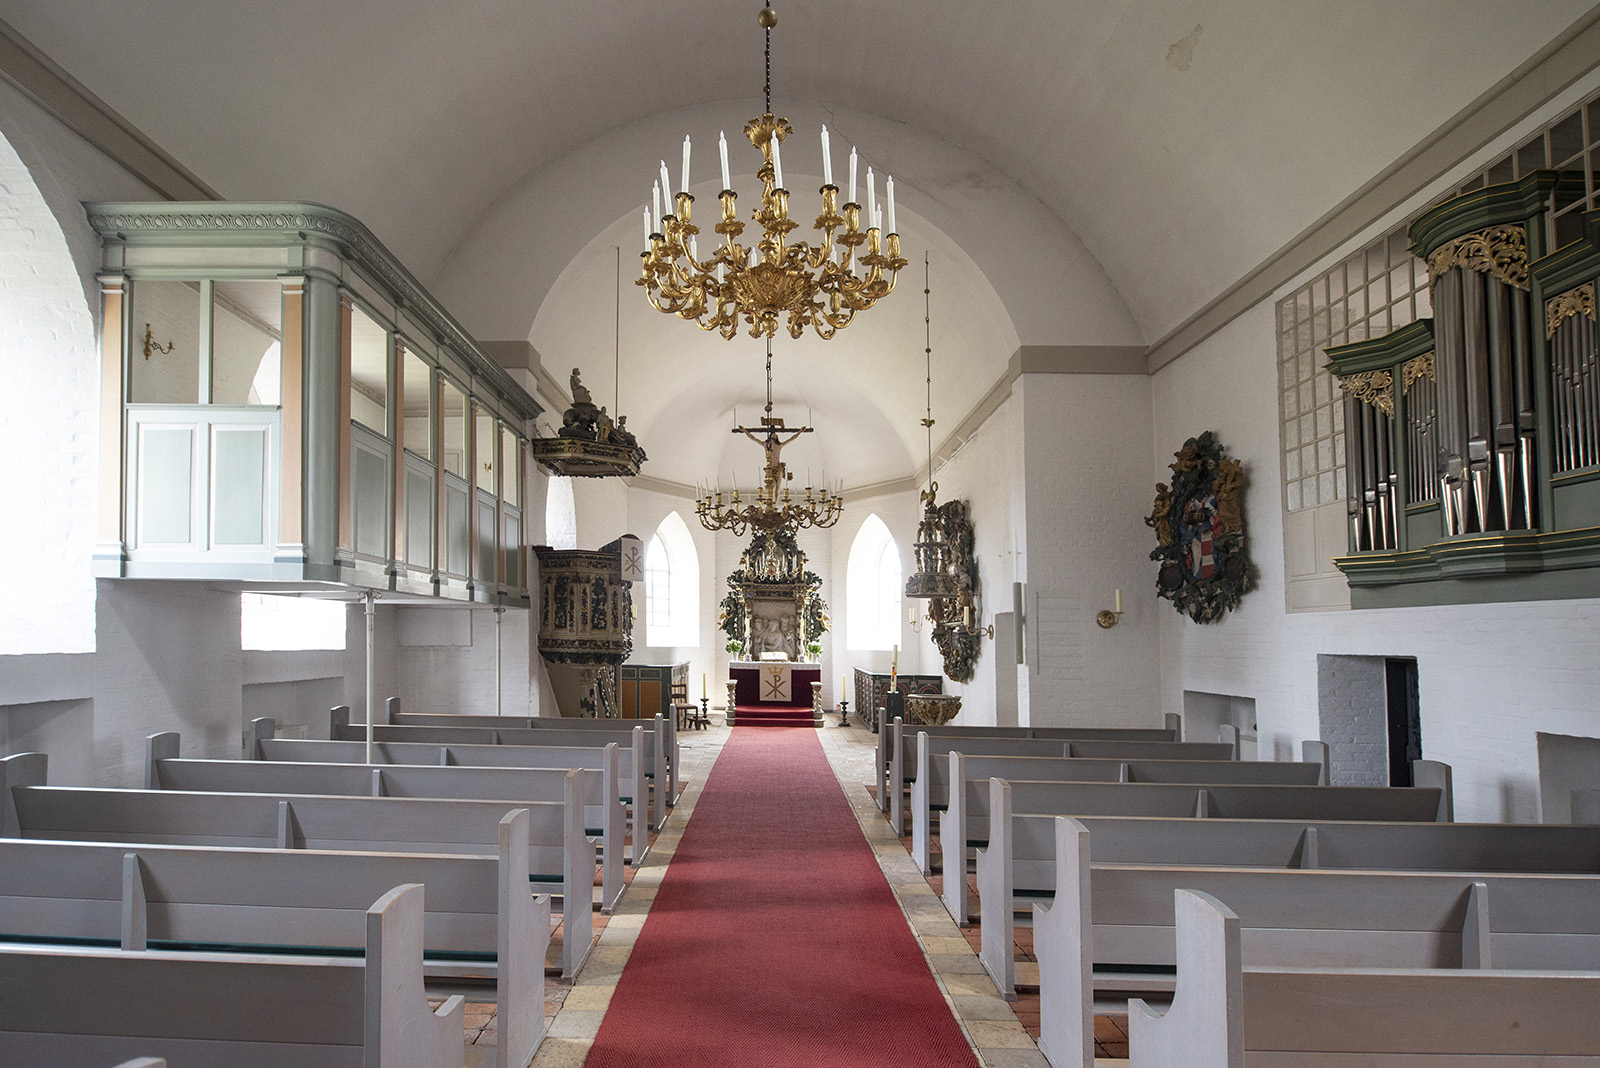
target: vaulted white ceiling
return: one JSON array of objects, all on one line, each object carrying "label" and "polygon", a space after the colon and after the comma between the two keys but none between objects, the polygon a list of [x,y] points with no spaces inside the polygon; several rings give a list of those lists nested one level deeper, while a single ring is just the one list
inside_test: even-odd
[{"label": "vaulted white ceiling", "polygon": [[[1153,345],[1588,14],[1592,0],[990,0],[778,0],[773,59],[773,108],[797,126],[784,154],[798,219],[810,218],[809,190],[820,184],[816,127],[830,125],[838,168],[851,141],[879,172],[895,173],[908,268],[895,294],[833,342],[778,340],[775,391],[779,412],[795,423],[810,409],[820,432],[785,454],[792,467],[862,485],[909,476],[923,459],[922,253],[933,259],[934,406],[941,428],[951,427],[989,389],[1018,345]],[[700,203],[714,201],[716,132],[729,131],[737,186],[750,201],[756,155],[733,136],[760,107],[762,39],[751,0],[691,0],[649,5],[619,0],[278,0],[270,5],[219,0],[0,0],[0,16],[225,198],[323,201],[360,217],[483,340],[530,339],[560,380],[576,364],[599,402],[618,402],[652,456],[645,473],[681,483],[755,469],[755,447],[727,434],[732,419],[756,416],[764,386],[759,342],[727,342],[650,310],[636,287],[639,217],[658,158],[675,166],[682,135],[694,136]],[[624,276],[620,333],[614,333],[618,247]]]}]

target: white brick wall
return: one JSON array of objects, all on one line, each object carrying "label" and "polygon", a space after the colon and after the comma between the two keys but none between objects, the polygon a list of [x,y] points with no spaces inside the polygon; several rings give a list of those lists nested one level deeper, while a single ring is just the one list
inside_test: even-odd
[{"label": "white brick wall", "polygon": [[94,648],[94,585],[88,570],[94,538],[97,473],[98,369],[95,328],[61,231],[16,152],[0,138],[0,365],[6,382],[0,395],[0,557],[8,562],[5,597],[0,598],[0,651],[10,654],[85,652]]}]

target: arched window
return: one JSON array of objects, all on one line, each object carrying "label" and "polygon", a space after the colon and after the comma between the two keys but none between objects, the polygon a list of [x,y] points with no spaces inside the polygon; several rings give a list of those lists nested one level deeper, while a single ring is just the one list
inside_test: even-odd
[{"label": "arched window", "polygon": [[899,643],[903,583],[900,556],[889,530],[879,517],[872,513],[864,522],[854,542],[849,556],[847,576],[848,648],[855,650],[888,649]]},{"label": "arched window", "polygon": [[554,475],[548,478],[547,491],[545,529],[545,541],[551,547],[557,549],[577,549],[577,540],[575,506],[571,477]]},{"label": "arched window", "polygon": [[699,570],[697,553],[688,530],[679,514],[673,511],[664,518],[647,546],[645,562],[645,599],[646,643],[652,647],[695,646],[699,645]]}]

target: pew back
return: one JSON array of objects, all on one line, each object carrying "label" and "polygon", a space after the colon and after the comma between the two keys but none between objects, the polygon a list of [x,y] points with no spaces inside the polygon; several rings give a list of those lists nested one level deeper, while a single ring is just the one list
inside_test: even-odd
[{"label": "pew back", "polygon": [[80,947],[0,946],[0,1063],[26,1068],[59,1064],[108,1063],[139,1054],[153,1054],[181,1063],[227,1064],[232,1068],[278,1068],[287,1062],[314,1068],[437,1068],[464,1064],[465,1038],[461,996],[452,997],[436,1011],[428,1009],[422,978],[423,887],[405,883],[381,897],[368,911],[363,959],[111,950]]}]

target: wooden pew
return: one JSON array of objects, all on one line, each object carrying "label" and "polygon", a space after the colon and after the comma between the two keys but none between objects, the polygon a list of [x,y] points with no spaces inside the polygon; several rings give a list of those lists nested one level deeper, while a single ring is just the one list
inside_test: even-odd
[{"label": "wooden pew", "polygon": [[[385,722],[394,725],[478,726],[494,728],[510,726],[528,729],[575,730],[630,735],[634,726],[642,725],[651,730],[659,730],[663,735],[669,785],[667,805],[674,806],[681,790],[681,764],[676,718],[656,714],[652,720],[550,716],[501,716],[460,713],[420,713],[403,711],[401,697],[391,697],[385,700]],[[338,706],[343,709],[348,723],[348,706]],[[625,745],[628,738],[615,739]]]},{"label": "wooden pew", "polygon": [[962,752],[966,777],[982,781],[992,776],[1010,780],[1048,780],[1094,782],[1151,782],[1204,784],[1320,785],[1323,765],[1309,762],[1249,762],[1202,760],[1116,760],[1076,757],[997,755],[974,755],[966,747],[974,743],[953,739],[934,740],[925,732],[918,732],[914,780],[911,789],[912,854],[925,874],[932,874],[931,844],[934,814],[948,807],[950,752]]},{"label": "wooden pew", "polygon": [[[410,853],[493,854],[498,847],[498,824],[510,806],[496,801],[275,794],[245,794],[54,787],[45,785],[46,767],[44,754],[21,754],[0,761],[0,837],[59,840]],[[585,834],[577,784],[579,771],[568,772],[566,801],[518,804],[529,811],[528,881],[532,888],[561,895],[563,924],[562,975],[575,975],[593,944],[592,886],[597,865],[594,846]]]},{"label": "wooden pew", "polygon": [[[605,744],[590,730],[512,728],[395,726],[383,724],[373,727],[374,740],[384,742],[412,742],[436,746],[489,745],[544,747],[591,747]],[[672,774],[668,768],[663,720],[658,716],[653,729],[641,724],[633,732],[633,750],[644,770],[645,785],[650,788],[640,809],[648,814],[650,828],[658,830],[664,824]],[[363,726],[334,724],[330,740],[365,742],[367,729]]]},{"label": "wooden pew", "polygon": [[248,1068],[459,1068],[466,1060],[462,997],[452,996],[436,1011],[429,1008],[424,991],[422,967],[423,886],[414,883],[398,886],[373,903],[366,914],[364,958],[199,953],[18,945],[0,947],[0,1062],[10,1068],[105,1063],[144,1053],[167,1058],[174,1066],[211,1065]]},{"label": "wooden pew", "polygon": [[[1293,967],[1258,963],[1239,916],[1213,894],[1177,888],[1175,899],[1178,980],[1171,1006],[1161,1015],[1140,999],[1129,1001],[1130,1063],[1137,1068],[1241,1068],[1246,1064],[1401,1066],[1423,1064],[1482,1065],[1486,1068],[1546,1068],[1553,1064],[1591,1066],[1600,1061],[1600,973],[1591,966],[1581,971],[1369,967]],[[1091,1060],[1050,1058],[1055,1066],[1091,1064]]]},{"label": "wooden pew", "polygon": [[[914,755],[914,736],[919,731],[955,738],[988,739],[1045,739],[1059,741],[1085,740],[1174,742],[1179,740],[1178,726],[1159,728],[1097,727],[1011,727],[942,725],[935,728],[906,722],[898,716],[892,724],[886,724],[876,732],[875,780],[877,784],[879,808],[887,813],[890,809],[886,784],[892,780],[893,754],[904,749],[902,776]],[[1100,755],[1061,753],[1055,755]],[[1173,715],[1168,722],[1178,720]]]},{"label": "wooden pew", "polygon": [[898,741],[891,740],[887,778],[884,789],[898,798],[888,809],[889,819],[897,835],[906,834],[903,794],[914,782],[918,756],[918,734],[928,733],[932,753],[946,752],[956,749],[980,755],[1027,755],[1125,760],[1231,760],[1232,748],[1220,743],[1197,743],[1085,738],[1073,739],[1047,738],[949,738],[937,732],[908,730],[898,719],[891,732]]},{"label": "wooden pew", "polygon": [[957,877],[966,864],[951,864],[951,857],[965,857],[967,849],[988,847],[992,799],[1004,793],[1013,813],[1084,816],[1143,816],[1210,819],[1300,819],[1346,821],[1426,822],[1437,818],[1441,810],[1441,792],[1435,788],[1238,785],[1191,785],[1156,783],[1090,783],[975,781],[958,771],[963,754],[951,754],[951,782],[962,780],[965,789],[950,791],[949,807],[940,822],[941,848],[945,858],[943,901],[958,924],[970,919],[966,879]]},{"label": "wooden pew", "polygon": [[[443,745],[403,742],[378,742],[372,749],[374,765],[504,767],[606,770],[605,744],[544,746],[480,744],[476,745]],[[364,742],[277,738],[270,717],[252,721],[252,741],[245,752],[248,758],[261,761],[366,764],[367,752]],[[638,865],[648,852],[648,797],[646,763],[641,759],[644,729],[637,726],[630,737],[630,746],[618,746],[618,775],[620,795],[629,821],[624,856],[626,863]]]},{"label": "wooden pew", "polygon": [[398,874],[427,886],[423,947],[425,974],[494,979],[499,1033],[495,1068],[524,1068],[544,1037],[544,959],[550,938],[550,898],[533,896],[527,887],[528,812],[517,808],[499,820],[498,856],[261,850],[0,839],[0,943],[66,941],[128,950],[350,956],[363,952],[366,907],[373,885],[392,886]]},{"label": "wooden pew", "polygon": [[1261,960],[1294,966],[1565,968],[1600,966],[1600,875],[1270,869],[1091,863],[1092,835],[1080,821],[1061,816],[1052,821],[1056,839],[1056,891],[1052,902],[1033,907],[1034,948],[1039,961],[1043,1032],[1040,1047],[1055,1065],[1071,1064],[1091,1026],[1094,991],[1170,991],[1171,978],[1126,969],[1172,966],[1178,959],[1173,932],[1172,891],[1181,886],[1228,893],[1246,919],[1246,944]]},{"label": "wooden pew", "polygon": [[[1082,816],[1077,821],[1089,829],[1093,863],[1132,865],[1466,872],[1600,873],[1600,826],[1358,822],[1279,820],[1209,820]],[[1056,816],[1016,813],[1005,819],[1004,785],[991,784],[990,827],[987,846],[978,852],[977,864],[982,931],[981,958],[998,983],[1011,981],[1002,954],[1010,956],[1015,916],[1031,902],[1054,898],[1057,874]]]},{"label": "wooden pew", "polygon": [[[171,731],[148,736],[144,788],[200,792],[299,794],[487,800],[511,803],[564,801],[567,771],[559,768],[546,769],[449,766],[384,765],[179,759],[179,735]],[[578,793],[583,803],[585,830],[599,847],[602,876],[601,912],[610,913],[624,889],[622,859],[624,852],[625,816],[620,793],[617,745],[607,744],[602,770],[578,769]]]}]

